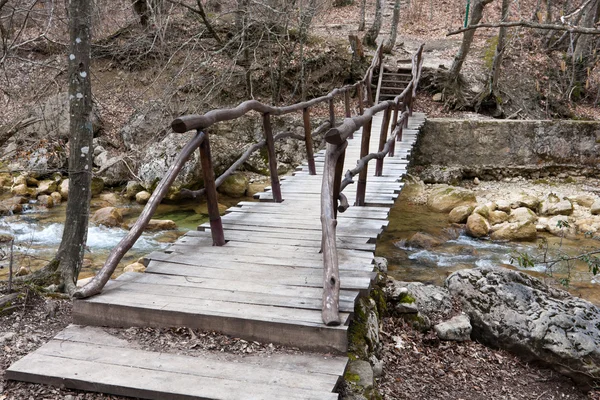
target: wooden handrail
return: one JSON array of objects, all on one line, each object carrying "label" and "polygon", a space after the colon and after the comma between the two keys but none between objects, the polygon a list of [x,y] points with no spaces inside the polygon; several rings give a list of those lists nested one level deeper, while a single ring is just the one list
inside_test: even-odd
[{"label": "wooden handrail", "polygon": [[[360,115],[345,119],[341,125],[331,128],[325,136],[327,144],[321,196],[322,247],[324,271],[322,320],[328,325],[339,324],[339,278],[336,237],[337,211],[344,212],[348,207],[347,198],[341,193],[347,185],[353,183],[353,177],[359,174],[355,205],[360,206],[365,204],[367,170],[368,162],[373,159],[378,159],[376,175],[381,175],[383,168],[383,158],[393,150],[396,139],[407,125],[409,116],[412,115],[414,98],[421,74],[423,44],[412,58],[412,78],[403,92],[392,100],[373,105],[371,85],[372,71],[376,64],[374,60],[363,81],[367,84],[367,103],[370,107],[362,112],[362,95],[359,99]],[[360,128],[363,128],[361,144],[361,157],[354,169],[346,172],[344,180],[336,187],[336,182],[339,177],[337,162],[342,155],[347,144],[347,139]],[[377,153],[369,153],[369,147],[372,119],[375,114],[385,110]],[[383,60],[379,48],[376,57],[382,68]],[[390,118],[392,125],[392,133],[388,139],[387,134]],[[397,117],[401,105],[403,109],[399,119]]]}]

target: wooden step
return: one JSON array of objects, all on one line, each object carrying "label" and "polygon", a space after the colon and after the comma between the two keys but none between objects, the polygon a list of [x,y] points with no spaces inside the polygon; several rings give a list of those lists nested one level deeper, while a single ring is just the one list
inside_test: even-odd
[{"label": "wooden step", "polygon": [[217,352],[206,353],[198,357],[141,350],[139,346],[117,337],[100,328],[70,325],[49,342],[10,366],[5,375],[5,379],[47,384],[74,389],[147,399],[213,399],[228,400],[251,399],[300,399],[333,400],[339,397],[334,392],[346,367],[348,358],[317,355],[276,354],[269,356],[238,356],[230,355],[226,358]]}]

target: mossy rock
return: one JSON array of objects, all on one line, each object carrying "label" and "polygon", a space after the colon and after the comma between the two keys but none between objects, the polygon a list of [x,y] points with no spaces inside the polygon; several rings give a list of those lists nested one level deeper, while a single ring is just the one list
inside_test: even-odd
[{"label": "mossy rock", "polygon": [[104,188],[104,180],[101,178],[97,177],[93,177],[91,183],[91,190],[92,196],[97,196],[101,193]]},{"label": "mossy rock", "polygon": [[247,177],[242,174],[237,173],[230,176],[219,186],[218,191],[223,194],[229,197],[236,198],[245,196],[248,189],[249,182]]}]

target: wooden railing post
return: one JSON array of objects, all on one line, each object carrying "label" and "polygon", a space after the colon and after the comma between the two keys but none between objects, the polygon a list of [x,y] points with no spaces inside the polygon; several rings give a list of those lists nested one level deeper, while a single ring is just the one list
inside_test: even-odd
[{"label": "wooden railing post", "polygon": [[[387,141],[388,131],[391,112],[390,107],[385,109],[381,128],[380,133],[378,152],[382,152]],[[382,157],[381,159],[377,158],[376,165],[375,176],[382,176],[383,166],[384,160]]]},{"label": "wooden railing post", "polygon": [[[207,201],[207,205],[209,217],[210,228],[214,246],[223,246],[226,242],[224,236],[223,228],[218,206],[218,201],[213,167],[208,133],[202,142],[199,147],[204,184]],[[198,131],[199,135],[201,133],[199,129]]]},{"label": "wooden railing post", "polygon": [[358,93],[359,111],[359,115],[363,115],[364,113],[364,108],[363,97],[364,95],[362,87],[362,83],[358,85],[357,89]]},{"label": "wooden railing post", "polygon": [[[347,89],[344,93],[345,114],[346,119],[347,118],[351,118],[350,96],[350,94],[348,90]],[[353,134],[350,134],[349,139],[353,139]]]},{"label": "wooden railing post", "polygon": [[309,108],[303,108],[303,120],[305,136],[305,142],[307,157],[307,161],[310,175],[316,175],[316,170],[314,158],[312,134],[311,130],[310,113]]},{"label": "wooden railing post", "polygon": [[271,187],[272,192],[274,201],[280,203],[282,200],[280,184],[278,176],[277,167],[277,161],[274,144],[272,128],[269,113],[263,113],[263,121],[264,131],[267,148],[269,168],[270,169]]},{"label": "wooden railing post", "polygon": [[372,107],[374,103],[372,89],[372,75],[373,74],[369,75],[369,80],[370,81],[366,82],[367,86],[367,103],[368,107]]},{"label": "wooden railing post", "polygon": [[334,102],[333,95],[331,99],[329,99],[329,112],[330,128],[336,127],[335,126],[335,113]]},{"label": "wooden railing post", "polygon": [[[394,110],[391,122],[391,126],[390,130],[393,134],[397,126],[398,120],[399,102],[395,102],[393,108],[394,106]],[[392,140],[389,152],[389,157],[394,157],[395,153],[395,144],[396,140]]]},{"label": "wooden railing post", "polygon": [[[366,166],[360,171],[357,185],[357,189],[355,205],[358,206],[365,206],[365,199],[367,179],[367,175],[368,165],[364,165]],[[369,145],[371,133],[372,121],[371,117],[368,122],[363,126],[362,138],[361,139],[361,146],[360,157],[361,159],[369,154]]]},{"label": "wooden railing post", "polygon": [[347,147],[347,142],[343,142],[344,149],[340,153],[335,166],[335,171],[333,191],[333,202],[334,212],[335,218],[337,218],[338,206],[338,200],[340,193],[341,182],[343,177],[344,171],[345,152],[346,153],[345,147]]}]

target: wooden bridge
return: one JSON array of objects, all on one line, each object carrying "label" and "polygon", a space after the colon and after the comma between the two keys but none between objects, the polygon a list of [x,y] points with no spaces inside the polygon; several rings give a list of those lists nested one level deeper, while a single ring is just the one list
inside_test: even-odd
[{"label": "wooden bridge", "polygon": [[[412,78],[394,99],[375,104],[372,98],[378,98],[384,69],[381,47],[363,80],[306,103],[280,108],[269,107],[257,102],[246,102],[234,109],[213,111],[202,116],[183,117],[172,123],[175,131],[199,130],[158,188],[127,238],[110,255],[101,273],[75,296],[81,299],[74,301],[74,323],[41,348],[13,364],[7,371],[6,378],[149,399],[337,399],[336,389],[347,365],[348,329],[358,296],[367,294],[376,275],[373,259],[376,239],[388,223],[387,216],[402,186],[400,179],[406,171],[407,157],[425,115],[411,112],[421,67],[421,48],[412,59]],[[208,137],[202,130],[219,121],[236,118],[251,109],[262,113],[271,168],[272,187],[257,196],[260,202],[241,202],[220,218],[217,208],[215,187],[225,178],[213,179]],[[167,250],[148,254],[146,274],[126,273],[112,281],[107,281],[119,260],[137,238],[189,154],[200,147],[211,221],[184,235]],[[172,327],[181,326],[219,332],[246,339],[300,348],[313,353],[298,355],[221,357],[217,354],[195,357],[145,351],[104,331],[101,327],[127,327],[132,326]],[[300,110],[304,117],[308,160],[291,176],[277,177],[270,115],[278,115]],[[309,108],[325,100],[330,104],[326,149],[313,155]],[[339,125],[333,112],[334,97],[343,94],[347,118]],[[351,115],[350,91],[357,92],[358,115]],[[376,158],[375,175],[367,174],[367,162]],[[380,81],[375,95],[372,90],[372,81]],[[349,207],[348,198],[355,199],[355,207]],[[358,184],[350,185],[358,174]]]}]

